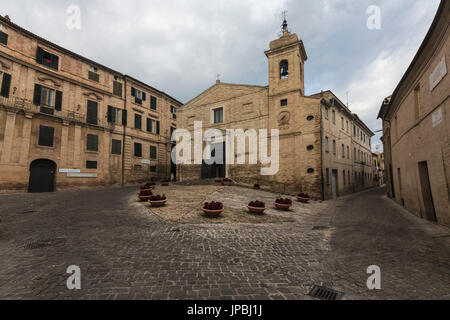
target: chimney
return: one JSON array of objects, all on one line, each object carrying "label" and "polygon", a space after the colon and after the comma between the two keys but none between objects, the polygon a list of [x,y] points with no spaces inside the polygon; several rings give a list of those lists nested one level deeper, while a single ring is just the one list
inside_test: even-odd
[{"label": "chimney", "polygon": [[11,20],[9,16],[10,15],[5,15],[4,18],[9,22],[11,22]]}]

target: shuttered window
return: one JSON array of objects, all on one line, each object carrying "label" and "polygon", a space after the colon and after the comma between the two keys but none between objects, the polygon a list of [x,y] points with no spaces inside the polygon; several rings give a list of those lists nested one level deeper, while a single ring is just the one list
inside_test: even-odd
[{"label": "shuttered window", "polygon": [[157,159],[157,147],[153,146],[150,146],[150,159]]},{"label": "shuttered window", "polygon": [[113,106],[108,106],[107,121],[110,123],[123,124],[122,114],[122,110],[117,108],[111,107]]},{"label": "shuttered window", "polygon": [[86,161],[86,168],[89,169],[97,169],[98,165],[97,161]]},{"label": "shuttered window", "polygon": [[90,151],[98,151],[98,136],[96,135],[88,134],[87,137],[87,150]]},{"label": "shuttered window", "polygon": [[160,135],[160,121],[156,121],[156,134],[159,135]]},{"label": "shuttered window", "polygon": [[37,49],[36,58],[36,62],[45,66],[58,70],[59,61],[59,57],[55,55],[50,53],[39,47]]},{"label": "shuttered window", "polygon": [[142,116],[138,114],[135,114],[135,128],[138,129],[142,129]]},{"label": "shuttered window", "polygon": [[137,157],[142,157],[142,144],[138,143],[134,143],[134,156]]},{"label": "shuttered window", "polygon": [[150,106],[152,110],[157,110],[157,98],[153,96],[151,96],[150,101]]},{"label": "shuttered window", "polygon": [[88,76],[89,80],[91,80],[97,82],[99,82],[99,74],[95,72],[91,71],[90,70]]},{"label": "shuttered window", "polygon": [[3,73],[2,82],[1,88],[0,95],[4,97],[9,98],[11,82],[11,75],[6,73]]},{"label": "shuttered window", "polygon": [[7,45],[8,39],[8,34],[5,33],[0,31],[0,43],[6,45]]},{"label": "shuttered window", "polygon": [[87,123],[97,125],[98,123],[98,118],[97,120],[98,112],[98,103],[93,101],[88,100],[87,105],[87,120],[86,118]]},{"label": "shuttered window", "polygon": [[49,147],[53,147],[54,142],[54,128],[52,127],[42,126],[41,124],[39,131],[39,136],[38,145],[43,146]]},{"label": "shuttered window", "polygon": [[116,96],[122,97],[122,83],[118,82],[119,81],[114,81],[113,84],[113,94]]},{"label": "shuttered window", "polygon": [[113,139],[112,142],[112,154],[117,155],[121,155],[122,151],[121,144],[121,140],[117,140]]}]

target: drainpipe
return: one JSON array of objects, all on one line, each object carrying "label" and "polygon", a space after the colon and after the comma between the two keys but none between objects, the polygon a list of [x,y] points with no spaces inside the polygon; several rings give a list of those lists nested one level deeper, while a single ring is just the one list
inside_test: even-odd
[{"label": "drainpipe", "polygon": [[[126,128],[128,124],[128,121],[126,121],[126,125],[124,126],[123,127],[123,133],[122,152],[122,171],[121,176],[122,174],[121,181],[121,186],[124,186],[125,184],[125,158],[125,146],[126,132]],[[124,110],[127,110],[127,84],[126,77],[123,77],[124,81]],[[122,125],[123,123],[123,118],[122,120]]]},{"label": "drainpipe", "polygon": [[325,190],[324,177],[323,158],[323,154],[324,150],[323,145],[323,121],[322,102],[320,102],[320,143],[321,149],[320,155],[321,169],[321,175],[322,179],[321,180],[322,195],[321,197],[323,202],[325,199]]}]

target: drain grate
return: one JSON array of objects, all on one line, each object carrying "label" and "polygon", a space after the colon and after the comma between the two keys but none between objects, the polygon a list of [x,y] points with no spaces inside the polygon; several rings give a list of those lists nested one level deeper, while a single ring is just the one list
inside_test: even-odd
[{"label": "drain grate", "polygon": [[314,298],[316,298],[322,300],[341,300],[344,295],[343,293],[339,292],[327,287],[315,285],[312,289],[308,295]]},{"label": "drain grate", "polygon": [[25,249],[27,250],[31,250],[36,249],[48,247],[53,247],[61,245],[63,245],[66,243],[66,239],[64,238],[54,238],[56,239],[52,239],[40,240],[35,242],[31,242],[25,245]]},{"label": "drain grate", "polygon": [[313,230],[327,230],[330,228],[326,226],[315,226],[314,225]]}]

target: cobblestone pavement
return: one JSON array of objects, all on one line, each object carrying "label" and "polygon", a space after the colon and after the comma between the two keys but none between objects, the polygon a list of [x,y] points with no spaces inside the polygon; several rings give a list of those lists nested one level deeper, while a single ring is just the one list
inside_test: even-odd
[{"label": "cobblestone pavement", "polygon": [[[291,221],[268,224],[188,224],[168,223],[136,201],[136,187],[103,190],[64,192],[48,194],[0,195],[0,299],[310,299],[307,295],[313,284],[327,284],[345,293],[344,299],[369,299],[450,298],[449,230],[416,218],[386,198],[379,189],[323,203],[316,202],[308,206],[297,203],[290,215]],[[366,287],[366,268],[374,263],[382,269],[382,291],[369,291]],[[69,291],[66,286],[66,268],[71,265],[77,265],[81,267],[82,290]],[[232,201],[234,194],[250,194],[256,191],[232,187],[225,190],[227,201]],[[261,198],[268,197],[268,193],[261,193]]]}]

